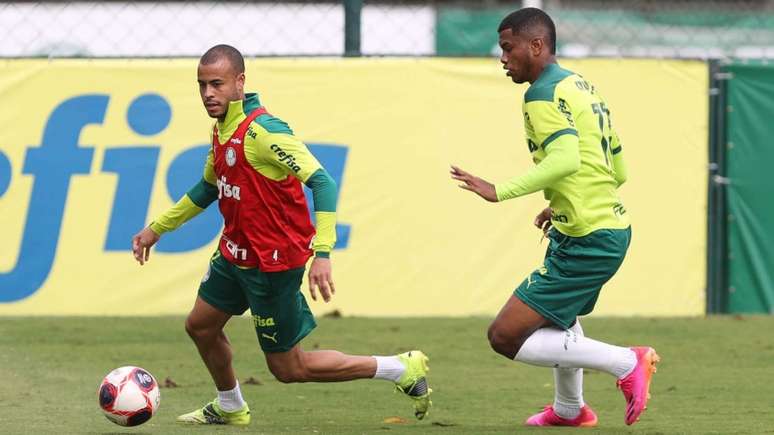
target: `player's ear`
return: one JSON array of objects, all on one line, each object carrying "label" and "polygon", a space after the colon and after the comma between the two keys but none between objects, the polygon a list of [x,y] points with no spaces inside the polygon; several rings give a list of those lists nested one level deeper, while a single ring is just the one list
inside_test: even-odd
[{"label": "player's ear", "polygon": [[540,55],[545,47],[545,45],[543,39],[539,37],[530,40],[530,50],[534,57],[540,56]]},{"label": "player's ear", "polygon": [[236,81],[238,89],[241,91],[244,89],[245,79],[245,74],[243,73],[239,73],[237,76]]}]

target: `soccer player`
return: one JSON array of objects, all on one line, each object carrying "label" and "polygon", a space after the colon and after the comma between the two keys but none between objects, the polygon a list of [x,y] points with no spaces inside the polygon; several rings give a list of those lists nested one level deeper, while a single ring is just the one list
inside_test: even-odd
[{"label": "soccer player", "polygon": [[553,404],[525,421],[529,426],[593,426],[597,424],[596,413],[583,401],[582,388],[583,368],[600,370],[615,376],[626,401],[625,423],[629,425],[637,421],[648,401],[650,380],[659,357],[651,347],[620,347],[586,338],[577,317],[592,312],[602,287],[620,267],[630,243],[631,230],[628,217],[616,190],[626,179],[622,148],[611,122],[610,110],[593,85],[579,75],[560,67],[555,60],[556,38],[555,24],[547,14],[537,8],[525,8],[506,15],[499,27],[499,45],[502,50],[501,63],[514,83],[530,82],[522,106],[528,149],[536,165],[523,175],[495,185],[454,166],[451,170],[452,178],[461,182],[459,187],[473,192],[489,202],[500,202],[542,190],[550,206],[538,214],[534,222],[550,240],[543,264],[525,279],[502,308],[488,330],[489,343],[496,352],[508,358],[534,365],[554,368],[555,396]]},{"label": "soccer player", "polygon": [[[318,292],[327,303],[335,292],[332,276],[330,254],[335,242],[335,211],[337,188],[334,181],[285,122],[269,114],[261,104],[256,93],[244,93],[245,69],[242,53],[230,46],[217,44],[201,57],[198,67],[199,92],[208,115],[217,120],[212,131],[212,145],[205,164],[203,178],[174,205],[133,237],[133,254],[141,265],[148,261],[151,248],[165,232],[174,230],[217,200],[225,225],[218,249],[212,257],[185,325],[215,383],[218,396],[202,408],[176,418],[181,423],[247,425],[250,421],[249,408],[242,395],[232,365],[232,349],[223,328],[232,316],[251,310],[257,337],[271,372],[281,382],[333,382],[367,378],[384,379],[394,382],[398,390],[412,399],[416,417],[422,420],[431,404],[426,374],[428,358],[419,350],[393,356],[354,356],[331,350],[303,351],[299,342],[315,328],[316,323],[300,289],[306,262],[315,253],[308,275],[310,295],[316,301]],[[312,226],[301,182],[312,190],[317,228]]]}]

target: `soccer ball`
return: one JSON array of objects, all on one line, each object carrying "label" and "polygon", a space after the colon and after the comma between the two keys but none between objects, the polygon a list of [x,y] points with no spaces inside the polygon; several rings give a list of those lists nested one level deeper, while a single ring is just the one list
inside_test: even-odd
[{"label": "soccer ball", "polygon": [[144,423],[149,420],[159,407],[160,399],[159,388],[155,378],[147,371],[141,368],[133,366],[125,366],[116,369],[107,374],[103,380],[98,390],[98,398],[99,404],[106,417],[111,421],[122,426],[136,426]]}]

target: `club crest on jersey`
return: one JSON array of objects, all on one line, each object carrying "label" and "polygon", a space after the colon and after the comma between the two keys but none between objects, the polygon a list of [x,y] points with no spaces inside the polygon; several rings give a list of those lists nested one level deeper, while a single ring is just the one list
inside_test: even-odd
[{"label": "club crest on jersey", "polygon": [[[236,161],[237,158],[235,149],[232,147],[228,147],[226,150],[225,154],[225,158],[226,162],[229,167],[233,167],[235,165]],[[232,141],[234,140],[233,138]]]}]

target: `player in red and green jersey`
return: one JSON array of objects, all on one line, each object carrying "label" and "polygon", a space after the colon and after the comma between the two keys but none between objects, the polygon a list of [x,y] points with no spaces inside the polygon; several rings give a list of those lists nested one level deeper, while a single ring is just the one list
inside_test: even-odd
[{"label": "player in red and green jersey", "polygon": [[[328,382],[370,378],[389,380],[413,400],[415,416],[422,420],[431,404],[426,376],[428,359],[420,350],[392,356],[354,356],[331,350],[303,351],[299,342],[317,325],[300,289],[306,262],[314,254],[308,275],[310,295],[316,300],[318,291],[327,303],[335,291],[332,275],[330,253],[335,243],[336,183],[285,122],[271,115],[261,104],[257,95],[244,93],[245,69],[242,54],[231,46],[217,45],[202,55],[198,68],[199,90],[208,115],[217,119],[212,131],[212,143],[202,178],[186,195],[133,238],[133,254],[140,265],[149,260],[150,250],[163,233],[174,230],[216,201],[224,219],[224,228],[218,248],[200,285],[197,298],[185,325],[216,385],[217,398],[202,408],[178,417],[180,423],[247,425],[250,421],[250,410],[243,398],[231,364],[231,348],[223,329],[229,319],[250,309],[259,343],[264,352],[269,369],[280,382]],[[312,189],[316,228],[311,223],[302,184]]]},{"label": "player in red and green jersey", "polygon": [[582,398],[583,368],[597,369],[614,375],[627,403],[625,422],[633,425],[647,405],[650,381],[659,357],[651,347],[620,347],[585,338],[577,317],[592,312],[602,287],[618,270],[629,247],[631,232],[628,215],[619,198],[617,188],[627,179],[621,144],[613,128],[609,108],[592,84],[579,75],[560,67],[555,61],[556,35],[554,23],[548,15],[536,8],[525,8],[509,14],[499,26],[499,44],[502,50],[501,63],[514,83],[530,82],[522,106],[528,149],[536,165],[524,174],[503,183],[492,184],[457,167],[452,167],[452,178],[463,182],[460,186],[494,203],[542,191],[550,206],[536,216],[534,224],[548,236],[549,244],[543,264],[520,284],[490,326],[488,336],[492,349],[506,357],[531,364],[554,368],[555,388],[554,403],[525,421],[529,426],[595,426],[598,418]]}]

